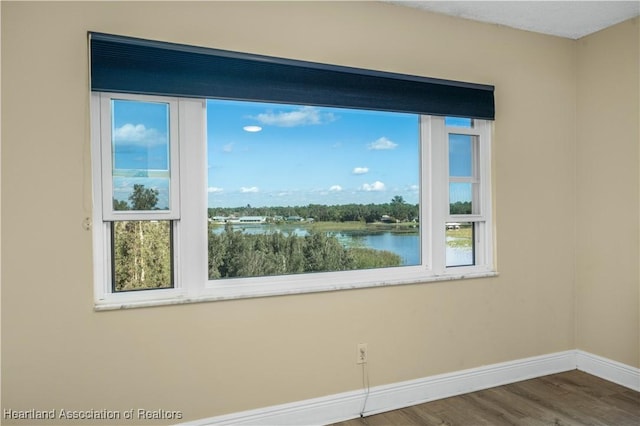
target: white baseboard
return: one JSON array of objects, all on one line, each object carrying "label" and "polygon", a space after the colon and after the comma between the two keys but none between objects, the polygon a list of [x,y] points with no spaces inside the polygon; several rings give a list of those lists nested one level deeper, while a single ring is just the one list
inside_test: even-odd
[{"label": "white baseboard", "polygon": [[185,426],[238,425],[322,425],[346,420],[358,417],[366,401],[365,415],[369,415],[507,384],[556,373],[577,369],[640,392],[640,369],[579,350],[561,352],[506,362],[465,370],[371,388],[368,397],[363,390],[354,391],[285,404],[182,423]]},{"label": "white baseboard", "polygon": [[491,365],[371,388],[367,399],[364,390],[348,392],[296,402],[182,423],[185,426],[240,425],[319,425],[342,421],[358,417],[366,400],[365,415],[369,415],[484,389],[551,374],[572,370],[576,368],[576,351],[567,351]]},{"label": "white baseboard", "polygon": [[577,369],[612,382],[616,383],[634,390],[640,392],[640,369],[633,367],[593,354],[576,349],[576,359]]}]

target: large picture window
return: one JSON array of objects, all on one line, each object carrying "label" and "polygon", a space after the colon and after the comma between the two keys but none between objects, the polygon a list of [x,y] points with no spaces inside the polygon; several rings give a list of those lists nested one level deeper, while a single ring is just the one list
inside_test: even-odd
[{"label": "large picture window", "polygon": [[209,279],[218,279],[364,269],[420,264],[420,156],[419,115],[411,114],[319,107],[216,100],[207,100],[207,138]]},{"label": "large picture window", "polygon": [[[427,108],[458,108],[456,102],[425,102],[415,97],[396,108],[377,103],[377,96],[341,93],[336,102],[330,95],[330,86],[343,84],[340,76],[305,63],[303,68],[319,79],[308,79],[304,71],[296,74],[300,81],[278,80],[276,85],[294,84],[274,94],[253,81],[257,95],[250,100],[240,88],[236,99],[231,98],[234,75],[217,75],[226,82],[223,97],[215,96],[219,83],[188,87],[181,96],[154,95],[146,80],[125,77],[123,87],[111,68],[131,74],[113,59],[112,45],[107,60],[92,54],[92,74],[99,83],[92,85],[92,158],[94,174],[94,257],[96,309],[106,309],[427,282],[437,280],[494,275],[491,209],[491,122],[474,113],[468,116],[424,113]],[[127,39],[124,46],[140,55],[162,52],[167,46]],[[393,87],[398,76],[362,71],[366,77]],[[420,90],[439,91],[440,82],[407,79]],[[308,102],[299,102],[307,90],[296,90],[297,84],[310,85],[317,80],[323,87],[310,93]],[[212,52],[177,47],[178,51],[207,62]],[[241,68],[251,68],[255,62],[223,52],[213,58],[240,60]],[[138,77],[146,64],[128,64]],[[91,45],[100,52],[100,42],[112,43],[106,35]],[[147,94],[135,94],[125,86],[133,84]],[[201,96],[193,96],[193,87],[205,87]],[[170,84],[175,75],[159,73]],[[348,82],[355,70],[344,70]],[[293,93],[290,103],[279,98]]]}]

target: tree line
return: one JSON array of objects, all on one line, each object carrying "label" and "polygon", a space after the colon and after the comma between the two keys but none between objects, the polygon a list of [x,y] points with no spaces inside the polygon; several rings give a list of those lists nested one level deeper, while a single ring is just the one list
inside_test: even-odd
[{"label": "tree line", "polygon": [[[312,218],[317,221],[334,222],[340,222],[359,221],[369,223],[379,222],[385,215],[400,222],[419,221],[419,204],[407,204],[401,197],[397,196],[390,203],[374,204],[355,204],[331,205],[311,204],[304,206],[253,207],[249,205],[244,207],[224,208],[219,207],[207,209],[209,218],[217,216],[246,216],[285,217],[298,216],[304,218]],[[461,202],[450,203],[450,214],[472,214],[471,202]]]},{"label": "tree line", "polygon": [[368,223],[379,222],[384,215],[388,216],[401,222],[412,221],[418,221],[419,215],[419,205],[406,203],[402,196],[395,196],[389,203],[375,204],[353,204],[333,205],[311,204],[304,206],[298,206],[252,207],[249,203],[246,207],[223,208],[219,207],[207,209],[210,218],[217,216],[248,216],[285,217],[298,216],[304,218],[312,218],[317,221],[332,222],[339,222],[360,221]]}]

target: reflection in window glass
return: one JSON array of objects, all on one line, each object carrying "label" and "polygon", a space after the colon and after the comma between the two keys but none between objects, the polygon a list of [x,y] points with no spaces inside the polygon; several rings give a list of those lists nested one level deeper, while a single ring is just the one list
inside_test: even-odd
[{"label": "reflection in window glass", "polygon": [[118,221],[111,223],[113,262],[113,292],[173,287],[172,240],[171,221]]},{"label": "reflection in window glass", "polygon": [[417,265],[421,263],[419,217],[419,119],[418,115],[347,109],[234,101],[208,100],[207,106],[208,206],[209,230],[209,279],[217,279]]},{"label": "reflection in window glass", "polygon": [[121,100],[112,100],[112,165],[113,201],[115,210],[165,210],[169,208],[170,161],[169,136],[169,107],[168,103]]},{"label": "reflection in window glass", "polygon": [[454,222],[450,222],[446,224],[446,267],[463,266],[470,266],[475,264],[474,247],[474,225],[470,222],[464,222],[460,223]]},{"label": "reflection in window glass", "polygon": [[477,156],[477,145],[478,141],[477,136],[456,134],[449,134],[448,145],[449,171],[449,194],[450,214],[477,214],[479,209],[477,204],[479,183],[477,176],[478,171],[476,166]]},{"label": "reflection in window glass", "polygon": [[473,214],[473,190],[474,184],[470,183],[462,183],[458,182],[456,183],[450,183],[449,186],[450,214],[454,215],[457,214]]},{"label": "reflection in window glass", "polygon": [[473,165],[473,143],[475,137],[470,135],[450,134],[449,139],[449,170],[450,176],[470,177],[474,174]]}]

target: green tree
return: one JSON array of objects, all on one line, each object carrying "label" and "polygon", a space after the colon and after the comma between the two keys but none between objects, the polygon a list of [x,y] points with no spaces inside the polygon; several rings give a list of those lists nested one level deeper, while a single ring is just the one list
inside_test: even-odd
[{"label": "green tree", "polygon": [[118,221],[113,223],[114,229],[114,286],[116,291],[122,291],[151,288],[167,288],[172,286],[171,250],[170,245],[171,221]]},{"label": "green tree", "polygon": [[467,202],[456,201],[458,202],[452,203],[450,205],[450,214],[471,214],[472,212],[472,206],[471,202],[465,201]]},{"label": "green tree", "polygon": [[337,238],[321,233],[313,232],[305,237],[304,255],[305,259],[305,272],[339,271],[353,269],[355,265],[353,257],[340,243]]},{"label": "green tree", "polygon": [[391,213],[391,216],[400,221],[405,221],[409,219],[410,212],[410,206],[406,204],[402,196],[396,195],[391,201],[390,209]]},{"label": "green tree", "polygon": [[402,196],[396,195],[396,197],[395,195],[391,201],[392,206],[393,205],[401,205],[405,203],[405,202]]},{"label": "green tree", "polygon": [[[149,288],[166,288],[172,286],[171,237],[171,221],[158,221],[140,220],[138,221],[121,221],[113,222],[114,232],[114,286],[116,291],[122,291]],[[158,200],[158,193],[156,189],[145,188],[144,185],[136,184],[129,198],[132,210],[152,210],[156,207]],[[114,210],[129,210],[129,205],[124,201],[114,199]]]},{"label": "green tree", "polygon": [[127,202],[123,200],[118,200],[114,198],[113,199],[113,209],[116,210],[129,210],[129,206]]},{"label": "green tree", "polygon": [[132,210],[151,210],[155,209],[158,201],[159,190],[151,188],[145,188],[145,186],[141,184],[134,184],[133,192],[129,197],[129,201],[131,202],[131,206]]}]

